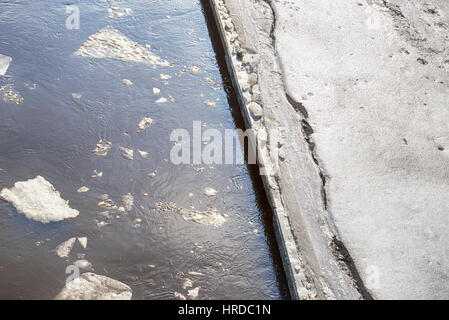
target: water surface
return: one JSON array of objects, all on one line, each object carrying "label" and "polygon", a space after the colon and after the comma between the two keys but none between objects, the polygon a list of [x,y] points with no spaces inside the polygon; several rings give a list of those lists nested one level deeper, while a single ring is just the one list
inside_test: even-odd
[{"label": "water surface", "polygon": [[[225,68],[215,36],[209,13],[204,13],[202,2],[188,0],[166,1],[147,0],[121,1],[10,1],[0,0],[0,53],[14,58],[5,77],[0,77],[0,85],[11,84],[24,100],[20,105],[0,99],[0,188],[41,175],[53,184],[80,214],[77,218],[56,223],[44,224],[27,219],[10,204],[0,200],[0,299],[51,299],[61,290],[67,277],[64,270],[82,254],[93,264],[94,272],[127,283],[133,290],[133,299],[172,299],[174,291],[187,294],[182,285],[186,278],[192,279],[195,287],[201,287],[198,299],[279,299],[288,297],[287,288],[271,227],[271,214],[256,169],[243,165],[175,165],[170,162],[170,133],[178,127],[191,131],[193,121],[202,121],[204,128],[223,129],[241,127],[242,123]],[[172,63],[173,67],[153,67],[147,64],[81,57],[74,54],[87,38],[105,26],[111,26],[141,45],[150,45],[152,52]],[[230,216],[225,224],[217,228],[183,220],[179,213],[154,211],[156,202],[173,202],[180,206],[203,210],[212,207]],[[127,213],[112,212],[109,219],[99,216],[106,209],[98,207],[98,197],[106,193],[118,204],[124,194],[134,195],[134,209]],[[88,237],[87,250],[76,244],[68,260],[59,258],[51,251],[60,243],[73,236]],[[66,29],[66,5],[78,5],[80,10],[80,30]],[[113,143],[107,158],[95,155],[92,151],[101,138]],[[111,6],[132,9],[131,13],[122,17],[110,18],[107,9]],[[154,125],[142,132],[137,132],[137,125],[142,118],[148,116],[155,120]],[[135,149],[134,161],[126,160],[120,155],[119,147]],[[216,197],[207,197],[202,192],[208,186],[219,191]],[[154,103],[157,98],[170,96],[175,100],[161,104]],[[184,67],[199,67],[200,73],[183,72]],[[136,149],[147,151],[150,159],[144,159],[137,154]],[[216,100],[216,106],[206,107],[205,100]],[[91,189],[86,193],[76,193],[82,185]],[[160,79],[160,74],[169,74],[172,78],[165,81]],[[133,85],[128,87],[122,83],[123,78],[131,80]],[[104,173],[102,177],[92,178],[94,170]],[[153,87],[161,88],[161,95],[153,95]],[[188,276],[191,271],[203,274],[196,277]],[[73,98],[72,93],[82,94],[80,99]],[[135,225],[135,219],[141,219],[140,227]],[[153,172],[157,173],[152,179],[146,175]],[[109,224],[98,226],[101,220]]]}]

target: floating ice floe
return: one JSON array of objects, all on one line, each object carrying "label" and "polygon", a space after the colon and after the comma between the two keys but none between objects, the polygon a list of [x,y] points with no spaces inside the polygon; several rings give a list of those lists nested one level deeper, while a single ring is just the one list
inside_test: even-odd
[{"label": "floating ice floe", "polygon": [[132,86],[133,84],[133,82],[131,80],[127,79],[122,79],[122,83],[127,86]]},{"label": "floating ice floe", "polygon": [[95,148],[92,152],[98,155],[103,156],[107,156],[108,152],[110,150],[112,143],[105,140],[101,139],[100,139]]},{"label": "floating ice floe", "polygon": [[90,177],[94,178],[101,177],[103,176],[103,172],[99,172],[96,170],[94,170],[93,172],[94,174]]},{"label": "floating ice floe", "polygon": [[80,187],[77,191],[79,193],[85,193],[89,191],[91,189],[87,188],[89,187],[84,186]]},{"label": "floating ice floe", "polygon": [[90,36],[74,54],[81,56],[97,58],[118,59],[118,60],[151,64],[165,67],[172,66],[172,64],[151,53],[147,48],[131,40],[114,28],[110,26],[106,26],[94,34]]},{"label": "floating ice floe", "polygon": [[155,95],[160,94],[161,90],[158,88],[153,88],[153,94]]},{"label": "floating ice floe", "polygon": [[225,223],[228,219],[228,215],[220,213],[215,209],[210,209],[205,211],[201,211],[193,209],[179,208],[173,203],[157,202],[154,209],[157,211],[170,212],[174,212],[176,211],[180,213],[182,217],[185,221],[191,221],[196,223],[201,224],[211,225],[215,227],[219,227]]},{"label": "floating ice floe", "polygon": [[149,153],[145,151],[139,150],[137,150],[140,156],[145,159],[148,159],[149,155]]},{"label": "floating ice floe", "polygon": [[187,300],[185,296],[184,295],[180,293],[175,291],[173,294],[174,298],[177,300]]},{"label": "floating ice floe", "polygon": [[150,178],[152,178],[156,177],[156,172],[153,172],[146,175]]},{"label": "floating ice floe", "polygon": [[44,223],[55,222],[77,217],[79,215],[79,211],[69,207],[68,202],[61,198],[60,193],[56,191],[52,184],[39,175],[35,178],[22,182],[16,182],[13,188],[9,189],[5,188],[0,192],[0,198],[12,203],[17,210],[25,215],[27,218]]},{"label": "floating ice floe", "polygon": [[12,58],[8,56],[1,54],[0,55],[0,76],[1,76],[5,75],[7,71],[12,60]]},{"label": "floating ice floe", "polygon": [[199,272],[191,271],[187,273],[189,274],[189,275],[197,277],[201,277],[205,275],[204,274]]},{"label": "floating ice floe", "polygon": [[73,93],[71,94],[73,99],[81,99],[82,95],[82,94],[77,93]]},{"label": "floating ice floe", "polygon": [[132,297],[132,290],[128,285],[108,277],[88,272],[83,274],[66,284],[62,291],[53,299],[58,300],[130,300]]},{"label": "floating ice floe", "polygon": [[192,209],[179,208],[178,210],[182,216],[185,221],[192,221],[199,224],[206,224],[211,225],[215,227],[219,227],[225,223],[229,215],[220,213],[214,209],[204,211],[200,211]]},{"label": "floating ice floe", "polygon": [[121,153],[122,157],[128,160],[133,160],[134,158],[134,151],[130,149],[124,147],[120,147],[119,149]]},{"label": "floating ice floe", "polygon": [[76,241],[76,238],[74,237],[71,238],[63,242],[56,247],[54,251],[57,256],[61,258],[68,258],[69,255]]},{"label": "floating ice floe", "polygon": [[193,66],[189,69],[194,73],[198,73],[202,70],[200,68],[196,66]]},{"label": "floating ice floe", "polygon": [[12,102],[18,105],[23,103],[23,98],[19,92],[15,89],[13,84],[9,83],[0,87],[0,95],[4,101],[8,102]]},{"label": "floating ice floe", "polygon": [[80,269],[85,270],[91,271],[93,270],[92,265],[89,261],[84,259],[81,259],[74,262],[73,265]]},{"label": "floating ice floe", "polygon": [[132,13],[132,9],[128,8],[126,8],[122,9],[116,6],[111,6],[107,9],[108,17],[111,18],[120,18],[128,15]]},{"label": "floating ice floe", "polygon": [[126,211],[131,211],[133,207],[134,203],[134,197],[129,193],[123,196],[122,197],[122,202],[123,206]]},{"label": "floating ice floe", "polygon": [[31,85],[27,83],[26,83],[23,85],[31,91],[35,90],[37,87],[37,83],[34,83]]},{"label": "floating ice floe", "polygon": [[188,289],[188,293],[187,296],[191,299],[196,299],[198,297],[199,293],[200,287],[196,287],[196,288],[189,290]]},{"label": "floating ice floe", "polygon": [[166,103],[168,100],[166,98],[162,97],[161,98],[155,101],[155,103]]},{"label": "floating ice floe", "polygon": [[189,289],[193,287],[193,283],[190,279],[186,279],[183,283],[182,288],[185,290]]},{"label": "floating ice floe", "polygon": [[160,74],[160,79],[165,80],[171,79],[171,76],[167,74]]},{"label": "floating ice floe", "polygon": [[214,106],[216,105],[216,101],[212,100],[206,100],[208,101],[204,101],[204,104],[207,106]]},{"label": "floating ice floe", "polygon": [[87,237],[78,237],[77,239],[81,246],[85,249],[87,248]]},{"label": "floating ice floe", "polygon": [[209,197],[215,196],[217,193],[218,192],[214,189],[209,187],[206,187],[204,190],[204,194]]},{"label": "floating ice floe", "polygon": [[154,124],[154,120],[152,118],[148,117],[144,117],[139,123],[138,125],[138,129],[142,131],[146,129],[145,128],[150,126]]}]

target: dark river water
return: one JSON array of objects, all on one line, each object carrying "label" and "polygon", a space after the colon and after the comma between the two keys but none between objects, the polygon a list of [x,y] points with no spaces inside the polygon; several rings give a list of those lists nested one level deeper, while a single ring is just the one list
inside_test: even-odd
[{"label": "dark river water", "polygon": [[[0,98],[0,188],[10,188],[18,181],[24,181],[40,175],[50,182],[80,215],[74,219],[45,224],[28,219],[7,202],[0,199],[0,299],[52,299],[64,286],[67,276],[65,269],[82,255],[93,265],[94,272],[120,281],[132,287],[134,299],[174,299],[174,292],[186,293],[182,286],[187,277],[200,289],[198,299],[289,299],[287,287],[272,229],[272,216],[256,168],[245,165],[175,165],[170,160],[170,133],[177,128],[184,128],[191,132],[193,121],[202,121],[204,128],[242,128],[243,124],[221,53],[210,14],[205,3],[191,0],[77,1],[22,0],[10,1],[0,0],[0,53],[13,58],[5,77],[0,76],[0,85],[10,85],[24,100],[18,104]],[[153,66],[148,64],[73,55],[88,37],[106,26],[111,26],[142,46],[149,44],[151,52],[172,63],[172,67]],[[185,221],[178,212],[154,211],[157,202],[172,202],[179,206],[205,210],[211,206],[228,215],[226,222],[218,227]],[[130,193],[135,199],[131,212],[112,213],[109,218],[99,215],[106,210],[98,206],[99,196],[105,194],[118,203],[123,195]],[[88,237],[87,249],[75,245],[68,259],[58,258],[53,251],[56,246],[71,237]],[[66,28],[66,5],[78,5],[80,14],[80,28],[71,30]],[[106,158],[91,152],[101,138],[113,144]],[[137,125],[142,118],[150,116],[155,123],[144,131],[137,132]],[[118,147],[134,149],[134,160],[125,160]],[[203,191],[207,186],[218,191],[215,197],[207,197]],[[137,149],[149,152],[146,160],[137,153]],[[205,100],[215,100],[215,106],[205,106]],[[89,192],[77,193],[81,186],[89,187]],[[154,103],[161,97],[168,98],[166,103]],[[161,80],[160,74],[169,74],[171,79]],[[103,172],[103,176],[93,178],[94,171]],[[123,79],[130,79],[134,85],[124,85]],[[162,90],[158,96],[153,93],[153,87]],[[192,271],[202,275],[189,276]],[[110,6],[119,8],[108,12]],[[73,93],[82,94],[78,100]]]}]

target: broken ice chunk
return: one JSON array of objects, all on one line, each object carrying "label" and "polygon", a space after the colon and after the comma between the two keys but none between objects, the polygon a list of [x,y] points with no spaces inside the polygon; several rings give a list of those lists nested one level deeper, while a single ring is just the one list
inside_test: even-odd
[{"label": "broken ice chunk", "polygon": [[81,246],[85,249],[87,248],[87,237],[78,237],[77,239]]},{"label": "broken ice chunk", "polygon": [[196,299],[198,297],[199,293],[200,287],[196,287],[196,288],[189,290],[188,289],[188,293],[187,296],[192,299]]},{"label": "broken ice chunk", "polygon": [[149,153],[145,151],[139,150],[137,150],[140,156],[145,159],[148,159]]},{"label": "broken ice chunk", "polygon": [[133,82],[131,80],[127,79],[122,79],[122,83],[127,86],[129,86],[133,85]]},{"label": "broken ice chunk", "polygon": [[167,99],[163,97],[161,97],[161,98],[155,101],[155,103],[166,103],[167,101]]},{"label": "broken ice chunk", "polygon": [[9,64],[11,63],[12,59],[11,57],[1,54],[0,55],[0,75],[2,76],[6,74],[8,67],[9,69]]},{"label": "broken ice chunk", "polygon": [[129,15],[132,11],[132,9],[128,8],[122,9],[116,6],[112,6],[107,9],[109,19],[110,18],[121,18],[121,17]]},{"label": "broken ice chunk", "polygon": [[126,211],[131,211],[133,207],[134,203],[134,197],[129,193],[125,195],[122,198],[123,207],[124,207]]},{"label": "broken ice chunk", "polygon": [[175,299],[178,300],[186,300],[186,297],[182,294],[178,292],[174,292],[173,294]]},{"label": "broken ice chunk", "polygon": [[75,53],[77,55],[87,57],[101,58],[118,59],[118,60],[152,64],[165,67],[172,66],[172,64],[151,53],[147,48],[131,40],[114,28],[110,26],[106,26],[93,35],[91,35]]},{"label": "broken ice chunk", "polygon": [[204,104],[207,106],[214,106],[216,105],[216,101],[212,100],[206,100],[208,101],[204,101]]},{"label": "broken ice chunk", "polygon": [[83,274],[66,284],[62,291],[53,299],[58,300],[130,300],[132,297],[132,290],[128,285],[108,277],[88,272]]},{"label": "broken ice chunk", "polygon": [[200,68],[196,66],[193,66],[189,69],[194,73],[198,73],[202,70]]},{"label": "broken ice chunk", "polygon": [[206,187],[204,190],[204,194],[209,197],[215,196],[217,193],[218,192],[214,189],[209,187]]},{"label": "broken ice chunk", "polygon": [[111,142],[105,141],[107,140],[100,139],[95,148],[92,152],[97,154],[98,155],[103,156],[107,156],[108,152],[111,147]]},{"label": "broken ice chunk", "polygon": [[84,259],[79,259],[81,260],[78,260],[73,263],[77,268],[85,270],[91,271],[93,270],[92,265],[89,261]]},{"label": "broken ice chunk", "polygon": [[145,128],[150,126],[153,125],[154,121],[152,118],[148,117],[144,117],[139,123],[138,125],[138,129],[142,131],[146,129]]},{"label": "broken ice chunk", "polygon": [[56,247],[54,251],[57,256],[61,258],[68,258],[69,255],[75,243],[76,239],[77,238],[73,237],[69,239],[60,244]]},{"label": "broken ice chunk", "polygon": [[134,151],[130,149],[124,147],[120,147],[120,149],[119,149],[121,153],[122,157],[128,160],[133,160],[134,158]]},{"label": "broken ice chunk", "polygon": [[83,186],[81,187],[76,191],[79,193],[85,193],[89,191],[90,189],[87,187]]},{"label": "broken ice chunk", "polygon": [[182,287],[185,291],[186,290],[193,287],[193,283],[190,279],[186,279],[183,283]]},{"label": "broken ice chunk", "polygon": [[56,191],[52,184],[39,175],[35,178],[24,182],[16,182],[13,188],[9,189],[5,188],[0,192],[0,198],[12,203],[17,210],[25,215],[27,218],[44,223],[55,222],[77,217],[79,215],[79,211],[69,207],[68,202],[61,198],[60,193]]}]

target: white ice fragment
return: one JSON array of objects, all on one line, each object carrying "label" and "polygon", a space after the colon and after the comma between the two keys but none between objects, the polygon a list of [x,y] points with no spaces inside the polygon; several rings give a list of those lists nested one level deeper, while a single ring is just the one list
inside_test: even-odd
[{"label": "white ice fragment", "polygon": [[84,259],[79,259],[81,260],[78,260],[73,263],[77,268],[85,270],[92,271],[92,265],[89,261]]},{"label": "white ice fragment", "polygon": [[56,247],[54,251],[57,256],[61,258],[68,258],[69,255],[75,243],[76,239],[77,238],[73,237],[69,239],[60,244]]},{"label": "white ice fragment", "polygon": [[60,193],[56,191],[52,184],[39,175],[35,178],[22,182],[16,182],[13,188],[9,189],[5,188],[0,192],[0,198],[12,203],[17,210],[22,213],[28,218],[44,223],[55,222],[77,217],[80,211],[70,208],[68,202],[61,198]]},{"label": "white ice fragment", "polygon": [[199,272],[191,271],[187,273],[192,276],[199,277],[204,276],[204,274]]},{"label": "white ice fragment", "polygon": [[198,73],[202,70],[200,68],[196,66],[193,66],[189,69],[194,73]]},{"label": "white ice fragment", "polygon": [[191,209],[179,208],[179,212],[181,213],[184,220],[187,221],[192,221],[199,224],[204,224],[211,225],[215,227],[219,227],[225,223],[229,215],[219,213],[217,210],[213,209],[204,211],[200,211]]},{"label": "white ice fragment", "polygon": [[120,147],[120,149],[119,149],[121,153],[122,157],[128,160],[133,160],[134,158],[134,151],[130,149],[124,147]]},{"label": "white ice fragment", "polygon": [[160,94],[161,90],[158,88],[153,88],[153,94],[155,95]]},{"label": "white ice fragment", "polygon": [[142,158],[147,159],[149,157],[149,153],[145,151],[139,150],[137,150],[139,154]]},{"label": "white ice fragment", "polygon": [[128,15],[132,13],[132,9],[128,8],[122,9],[116,6],[110,6],[107,10],[109,19],[110,18],[120,18]]},{"label": "white ice fragment", "polygon": [[160,79],[165,80],[171,79],[171,76],[167,74],[160,74]]},{"label": "white ice fragment", "polygon": [[207,106],[214,106],[216,105],[216,101],[212,100],[206,100],[208,101],[204,101],[204,104]]},{"label": "white ice fragment", "polygon": [[103,194],[99,196],[98,199],[102,201],[105,201],[109,199],[109,195],[107,194]]},{"label": "white ice fragment", "polygon": [[12,59],[11,57],[1,54],[0,55],[0,75],[2,76],[6,74],[8,67],[9,69],[9,64],[11,63]]},{"label": "white ice fragment", "polygon": [[104,221],[101,221],[97,223],[98,228],[99,227],[103,227],[109,224]]},{"label": "white ice fragment", "polygon": [[180,293],[175,291],[173,294],[175,299],[178,300],[186,300],[186,297],[182,294]]},{"label": "white ice fragment", "polygon": [[132,290],[128,285],[108,277],[88,272],[83,274],[66,284],[62,290],[55,298],[55,300],[130,300],[132,297]]},{"label": "white ice fragment", "polygon": [[87,237],[78,237],[77,239],[81,246],[85,249],[87,248]]},{"label": "white ice fragment", "polygon": [[193,283],[192,280],[188,279],[186,279],[183,283],[182,287],[185,291],[186,290],[193,287]]},{"label": "white ice fragment", "polygon": [[101,177],[103,176],[103,172],[99,172],[96,170],[94,170],[93,172],[94,174],[90,177],[94,178]]},{"label": "white ice fragment", "polygon": [[114,28],[110,26],[106,26],[88,38],[83,44],[74,54],[86,57],[101,58],[115,59],[134,62],[145,63],[161,66],[172,66],[172,64],[151,53],[147,48],[131,40]]},{"label": "white ice fragment", "polygon": [[111,147],[111,142],[105,141],[107,140],[100,139],[95,148],[92,152],[97,154],[98,155],[103,156],[107,156],[108,152]]},{"label": "white ice fragment", "polygon": [[215,196],[217,193],[218,192],[214,189],[209,187],[206,187],[204,190],[204,194],[209,197]]},{"label": "white ice fragment", "polygon": [[153,172],[146,175],[150,178],[152,178],[156,177],[156,174],[157,173]]},{"label": "white ice fragment", "polygon": [[139,123],[138,125],[138,129],[142,131],[146,129],[145,128],[150,126],[153,125],[154,121],[152,118],[148,117],[144,117]]},{"label": "white ice fragment", "polygon": [[85,193],[89,191],[91,189],[87,188],[89,187],[84,186],[80,187],[77,191],[79,193]]},{"label": "white ice fragment", "polygon": [[127,79],[122,79],[122,83],[127,86],[129,86],[133,85],[133,82],[131,80]]},{"label": "white ice fragment", "polygon": [[123,206],[126,211],[131,211],[133,207],[134,203],[134,197],[129,193],[123,196],[122,195],[122,200]]},{"label": "white ice fragment", "polygon": [[200,287],[196,287],[196,288],[189,290],[188,289],[188,293],[187,296],[192,299],[196,299],[198,297],[199,293]]},{"label": "white ice fragment", "polygon": [[71,94],[73,99],[81,99],[82,95],[83,94],[77,93],[73,93]]},{"label": "white ice fragment", "polygon": [[163,97],[161,97],[161,98],[155,101],[155,103],[166,103],[167,101],[167,99]]}]

